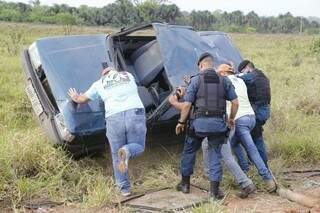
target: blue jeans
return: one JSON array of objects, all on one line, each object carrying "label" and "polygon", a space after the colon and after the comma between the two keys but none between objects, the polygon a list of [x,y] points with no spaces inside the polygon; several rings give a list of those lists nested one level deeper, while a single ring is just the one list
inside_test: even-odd
[{"label": "blue jeans", "polygon": [[266,105],[260,106],[255,106],[253,103],[253,108],[255,112],[256,120],[258,120],[262,122],[263,122],[263,124],[270,118],[271,110],[270,111],[270,106]]},{"label": "blue jeans", "polygon": [[240,141],[239,142],[239,138],[235,135],[233,139],[232,139],[230,144],[233,152],[238,160],[238,163],[242,170],[247,174],[250,168],[249,162],[247,158],[247,156],[244,151]]},{"label": "blue jeans", "polygon": [[232,138],[233,142],[233,147],[236,142],[237,144],[236,138],[237,136],[239,138],[242,144],[245,148],[247,152],[248,155],[260,174],[264,180],[272,180],[273,178],[270,172],[263,161],[253,140],[250,133],[253,128],[254,128],[255,124],[255,116],[253,115],[247,115],[241,117],[236,120],[236,137]]},{"label": "blue jeans", "polygon": [[146,132],[146,124],[145,109],[133,109],[117,113],[106,118],[106,127],[107,131],[106,133],[110,146],[112,157],[114,174],[116,183],[120,189],[121,192],[130,192],[130,183],[128,173],[129,172],[123,173],[120,172],[118,167],[119,163],[118,150],[122,148],[126,149],[127,153],[129,153],[129,157],[133,158],[143,153],[145,148]]},{"label": "blue jeans", "polygon": [[270,117],[271,112],[270,111],[270,106],[267,105],[263,106],[257,106],[253,105],[254,111],[255,109],[256,119],[256,125],[254,129],[251,133],[254,141],[262,159],[267,167],[268,167],[268,163],[267,165],[268,159],[268,155],[266,145],[264,141],[263,134],[263,126]]},{"label": "blue jeans", "polygon": [[[223,163],[225,164],[227,168],[233,175],[240,186],[241,188],[245,188],[251,184],[252,184],[252,180],[249,178],[247,176],[239,166],[234,157],[232,154],[230,144],[230,139],[233,138],[234,132],[235,134],[234,128],[230,133],[227,143],[223,144],[221,150]],[[204,170],[206,175],[210,174],[209,173],[209,152],[208,141],[206,138],[202,143],[202,147],[204,166]]]}]

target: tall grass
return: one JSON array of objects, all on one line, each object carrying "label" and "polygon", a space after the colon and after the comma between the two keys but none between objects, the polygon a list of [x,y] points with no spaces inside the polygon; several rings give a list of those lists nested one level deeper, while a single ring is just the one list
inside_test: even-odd
[{"label": "tall grass", "polygon": [[[106,156],[92,159],[87,158],[76,161],[71,160],[62,150],[53,148],[42,132],[34,118],[29,101],[24,92],[25,83],[19,56],[9,51],[1,44],[0,50],[0,211],[2,205],[8,205],[14,208],[23,208],[24,203],[34,200],[48,200],[59,201],[82,208],[87,208],[107,206],[113,208],[113,203],[118,201],[117,193],[112,178],[112,171],[110,157],[107,151]],[[319,64],[318,55],[311,46],[316,45],[315,38],[308,36],[270,35],[246,35],[232,34],[232,39],[246,57],[253,60],[258,67],[265,71],[271,80],[272,88],[272,117],[266,126],[265,133],[272,159],[271,166],[276,174],[280,174],[283,167],[288,167],[296,165],[306,165],[311,166],[320,162],[320,117],[319,113],[320,101],[318,94],[320,90]],[[134,191],[138,193],[162,187],[173,186],[179,181],[179,170],[181,145],[169,146],[154,146],[151,140],[145,154],[131,163],[130,174],[132,179]],[[63,27],[46,25],[21,25],[14,25],[14,29],[23,32],[23,37],[16,47],[19,51],[32,43],[35,39],[46,36],[63,35]],[[200,155],[192,181],[202,186],[209,186],[203,175]],[[13,24],[0,23],[0,43],[4,44],[10,40],[10,28]],[[104,28],[86,28],[80,27],[74,29],[73,34],[86,33],[108,33],[114,29]],[[194,209],[194,212],[225,212],[225,209],[216,204]],[[226,172],[223,184],[224,189],[232,189],[236,188],[232,176]],[[254,176],[255,182],[261,182],[260,177]]]},{"label": "tall grass", "polygon": [[[245,57],[253,60],[260,69],[264,70],[271,80],[272,96],[272,116],[266,126],[265,131],[266,139],[270,149],[270,154],[275,157],[283,159],[288,166],[295,165],[299,165],[314,164],[320,162],[320,112],[320,98],[318,94],[320,90],[319,61],[318,62],[317,42],[320,38],[319,37],[287,35],[233,35],[233,38]],[[299,60],[299,65],[295,62]]]}]

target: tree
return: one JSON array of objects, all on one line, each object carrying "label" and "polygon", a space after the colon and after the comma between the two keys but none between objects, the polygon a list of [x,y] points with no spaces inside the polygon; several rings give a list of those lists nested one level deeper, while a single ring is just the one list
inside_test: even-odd
[{"label": "tree", "polygon": [[213,14],[209,11],[195,11],[193,10],[190,14],[190,22],[191,26],[192,26],[199,30],[208,30],[212,29],[212,27],[217,21],[217,20]]},{"label": "tree", "polygon": [[29,0],[29,4],[33,6],[33,7],[37,7],[40,6],[41,2],[40,4],[40,0]]},{"label": "tree", "polygon": [[0,0],[0,20],[5,21],[24,21],[44,23],[58,23],[67,26],[66,33],[68,33],[69,29],[73,24],[96,25],[110,25],[119,27],[136,25],[144,22],[163,21],[169,23],[185,25],[190,25],[199,30],[220,30],[228,32],[248,32],[271,33],[299,33],[303,32],[316,34],[320,32],[320,22],[313,21],[318,19],[309,19],[302,17],[296,17],[289,13],[283,14],[276,17],[264,17],[258,16],[253,10],[245,15],[241,11],[225,12],[220,10],[212,11],[193,11],[191,12],[181,11],[177,5],[168,3],[168,0],[118,0],[101,8],[90,7],[83,5],[78,8],[72,7],[66,4],[55,4],[51,6],[45,6],[40,4],[40,0],[30,0],[29,4],[9,2]]},{"label": "tree", "polygon": [[258,27],[260,23],[260,19],[258,15],[253,11],[249,12],[245,17],[245,23],[248,27],[252,27],[256,28]]},{"label": "tree", "polygon": [[179,8],[175,4],[165,5],[167,4],[162,4],[159,9],[159,12],[158,17],[161,18],[159,19],[168,23],[176,23],[176,18],[181,15]]},{"label": "tree", "polygon": [[128,26],[140,23],[140,19],[138,15],[138,11],[137,10],[131,1],[127,0],[117,0],[116,2],[108,5],[102,8],[101,15],[101,21],[103,25],[110,24],[118,26]]},{"label": "tree", "polygon": [[5,21],[9,21],[18,22],[22,21],[23,17],[21,13],[19,11],[12,9],[2,9],[4,10],[0,10],[1,14],[0,12],[0,20]]},{"label": "tree", "polygon": [[76,23],[76,18],[72,15],[70,13],[62,12],[63,13],[59,13],[55,16],[56,22],[57,23],[63,25],[63,27],[65,35],[66,35],[70,34],[72,29],[72,25],[75,25]]},{"label": "tree", "polygon": [[46,15],[46,12],[45,7],[39,6],[35,6],[37,7],[33,7],[31,11],[28,15],[27,20],[33,22],[41,22],[43,21],[43,17],[47,16]]},{"label": "tree", "polygon": [[136,0],[136,6],[140,20],[143,22],[148,22],[157,21],[159,18],[158,13],[159,15],[160,7],[160,2],[163,2],[159,0],[146,0],[144,1],[139,1],[139,3],[138,4]]}]

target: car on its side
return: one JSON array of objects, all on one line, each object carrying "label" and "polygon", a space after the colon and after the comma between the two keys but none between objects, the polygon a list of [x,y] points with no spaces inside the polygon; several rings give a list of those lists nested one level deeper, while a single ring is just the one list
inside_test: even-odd
[{"label": "car on its side", "polygon": [[210,52],[214,57],[216,66],[222,63],[231,62],[236,66],[241,62],[242,56],[232,43],[228,35],[222,32],[198,32],[188,26],[182,26],[159,23],[152,23],[127,29],[108,35],[103,34],[91,35],[79,35],[43,38],[36,41],[23,51],[22,58],[27,81],[26,91],[31,102],[32,106],[41,126],[54,144],[64,146],[74,155],[86,154],[103,150],[106,145],[104,110],[103,100],[93,101],[87,104],[74,104],[67,95],[68,88],[74,87],[80,92],[85,92],[93,82],[99,79],[102,71],[102,64],[114,67],[120,70],[126,70],[133,74],[137,82],[139,93],[147,112],[148,132],[148,141],[163,141],[174,137],[174,126],[180,113],[168,104],[168,96],[179,86],[184,84],[183,75],[195,75],[198,71],[196,60],[204,52]]}]

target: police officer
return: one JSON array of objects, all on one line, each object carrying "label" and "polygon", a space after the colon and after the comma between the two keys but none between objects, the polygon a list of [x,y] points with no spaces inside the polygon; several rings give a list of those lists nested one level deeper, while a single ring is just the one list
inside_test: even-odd
[{"label": "police officer", "polygon": [[[198,66],[200,71],[198,75],[192,77],[184,98],[184,102],[179,102],[176,94],[169,98],[170,103],[177,108],[181,108],[180,118],[176,127],[176,134],[179,134],[186,129],[187,120],[193,105],[193,110],[189,124],[183,150],[180,171],[183,178],[176,188],[184,193],[190,193],[190,177],[193,173],[197,150],[201,147],[201,143],[205,137],[208,139],[209,147],[209,169],[210,191],[210,196],[214,199],[221,199],[225,196],[219,189],[220,182],[223,174],[222,165],[221,146],[225,141],[228,130],[228,126],[235,127],[234,119],[238,109],[238,102],[235,90],[230,80],[224,77],[218,76],[213,67],[213,56],[206,52],[199,57]],[[231,113],[226,124],[226,100],[231,101]]]},{"label": "police officer", "polygon": [[[238,76],[243,79],[246,84],[249,98],[251,104],[254,110],[256,117],[256,124],[254,128],[251,133],[252,137],[261,157],[265,164],[268,168],[267,160],[268,162],[268,156],[265,143],[263,137],[263,126],[266,122],[270,116],[270,106],[271,98],[270,83],[268,77],[260,70],[255,68],[255,66],[252,62],[248,60],[243,60],[239,65],[238,70],[241,74]],[[240,161],[244,158],[240,156]]]}]

